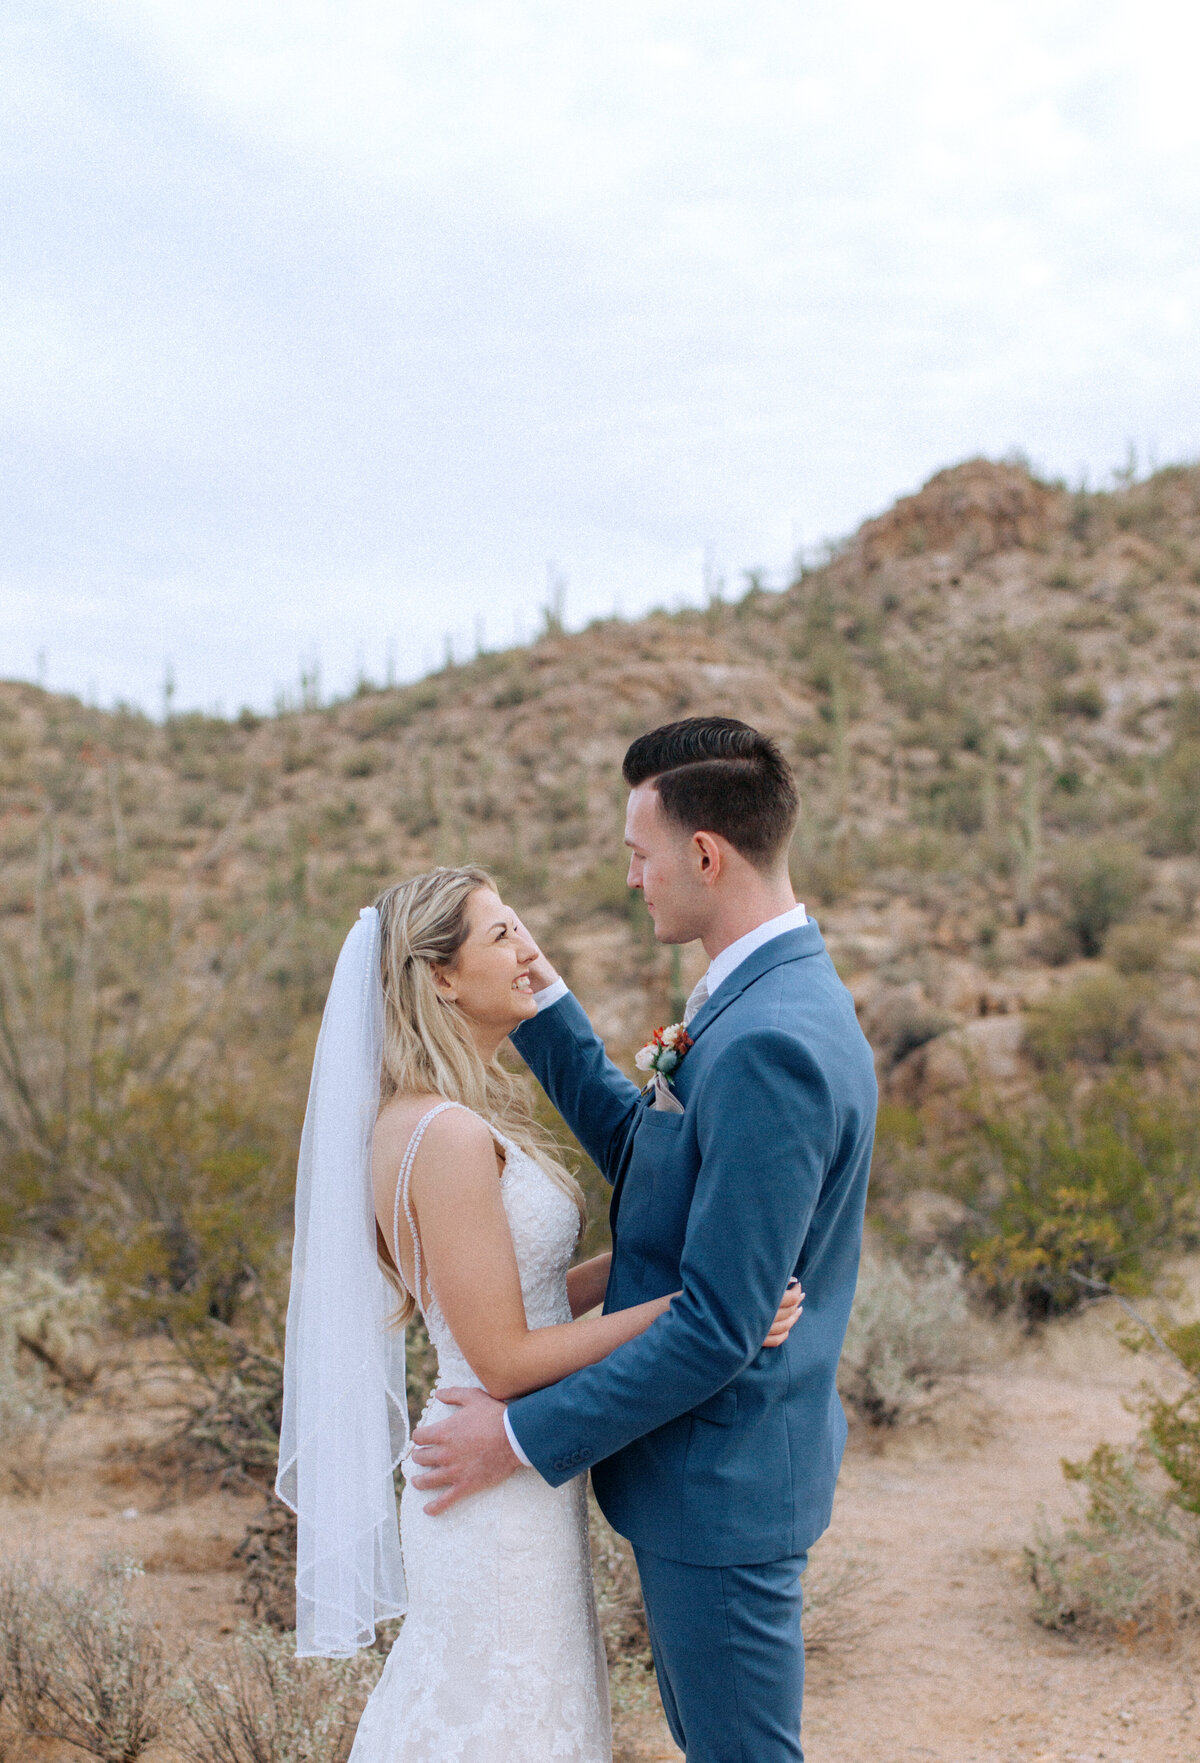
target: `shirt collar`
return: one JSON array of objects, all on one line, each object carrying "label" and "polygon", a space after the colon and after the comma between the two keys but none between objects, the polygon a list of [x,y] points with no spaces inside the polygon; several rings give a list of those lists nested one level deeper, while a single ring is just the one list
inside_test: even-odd
[{"label": "shirt collar", "polygon": [[802,927],[808,922],[804,904],[798,904],[786,912],[764,922],[724,949],[710,963],[706,977],[710,999],[721,984],[755,951],[768,942],[785,933]]}]

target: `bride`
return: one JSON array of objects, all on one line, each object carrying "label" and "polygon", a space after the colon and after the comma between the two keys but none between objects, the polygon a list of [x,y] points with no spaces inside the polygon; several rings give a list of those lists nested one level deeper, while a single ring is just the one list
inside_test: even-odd
[{"label": "bride", "polygon": [[[437,1356],[437,1381],[424,1417],[444,1415],[439,1389],[466,1385],[507,1400],[561,1379],[644,1331],[670,1306],[668,1296],[606,1315],[589,1315],[604,1299],[610,1256],[570,1266],[584,1212],[581,1192],[533,1121],[524,1090],[496,1058],[509,1032],[537,1012],[529,976],[539,950],[482,869],[442,867],[386,890],[352,929],[339,959],[318,1042],[300,1157],[278,1493],[298,1512],[297,1651],[336,1657],[372,1641],[377,1618],[408,1614],[358,1728],[350,1763],[611,1763],[607,1676],[591,1581],[584,1476],[553,1489],[532,1468],[447,1510],[406,1480],[397,1533],[392,1471],[406,1455],[407,1429],[402,1326],[420,1308]],[[788,1294],[766,1340],[779,1345],[798,1316],[799,1294]]]}]

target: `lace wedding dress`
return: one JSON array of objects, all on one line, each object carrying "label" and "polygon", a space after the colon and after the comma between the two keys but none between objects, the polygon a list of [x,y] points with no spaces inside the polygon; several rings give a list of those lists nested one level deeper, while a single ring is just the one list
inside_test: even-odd
[{"label": "lace wedding dress", "polygon": [[[426,1495],[407,1481],[401,1502],[401,1538],[410,1609],[357,1729],[351,1763],[612,1763],[607,1671],[594,1600],[587,1532],[586,1476],[553,1490],[533,1469],[521,1468],[499,1487],[467,1498],[438,1517],[425,1516]],[[501,1191],[516,1254],[527,1321],[532,1329],[572,1320],[564,1279],[577,1237],[576,1207],[529,1155],[492,1128],[506,1155]],[[432,1298],[424,1316],[438,1362],[437,1382],[422,1419],[436,1420],[451,1412],[436,1398],[439,1386],[480,1386]],[[398,1183],[395,1225],[402,1207],[412,1223],[408,1192],[415,1152],[428,1122],[453,1103],[443,1103],[426,1115],[411,1136]],[[393,1253],[401,1266],[394,1227]],[[418,1259],[414,1284],[422,1286]]]}]

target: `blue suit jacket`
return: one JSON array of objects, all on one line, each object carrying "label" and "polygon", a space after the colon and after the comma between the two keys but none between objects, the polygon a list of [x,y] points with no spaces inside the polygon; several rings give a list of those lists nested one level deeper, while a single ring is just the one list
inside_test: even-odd
[{"label": "blue suit jacket", "polygon": [[[657,1555],[702,1565],[751,1564],[805,1552],[828,1524],[847,1427],[834,1379],[856,1282],[876,1103],[874,1064],[848,995],[812,922],[760,946],[721,986],[689,1026],[694,1043],[674,1075],[683,1115],[652,1110],[648,1098],[612,1064],[576,999],[567,996],[516,1031],[513,1042],[612,1186],[613,1264],[604,1308],[617,1309],[682,1289],[668,1313],[605,1359],[510,1405],[511,1425],[533,1465],[555,1486],[590,1466],[599,1503],[616,1530]],[[805,1310],[784,1347],[765,1350],[762,1341],[793,1273],[805,1286]]]}]

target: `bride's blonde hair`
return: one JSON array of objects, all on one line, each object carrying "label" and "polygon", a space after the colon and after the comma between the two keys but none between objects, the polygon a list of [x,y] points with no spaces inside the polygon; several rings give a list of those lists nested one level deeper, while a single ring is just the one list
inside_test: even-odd
[{"label": "bride's blonde hair", "polygon": [[[493,879],[480,867],[439,867],[382,891],[375,902],[380,921],[384,1027],[380,1106],[399,1094],[430,1094],[468,1106],[530,1155],[579,1208],[581,1227],[586,1217],[585,1202],[578,1184],[556,1155],[553,1142],[534,1122],[527,1086],[503,1068],[496,1056],[486,1063],[479,1055],[459,1005],[445,1001],[435,988],[433,965],[451,967],[469,932],[467,909],[472,895],[484,888],[497,891]],[[402,1300],[394,1322],[405,1323],[417,1307],[386,1255],[380,1252],[380,1266]]]}]

